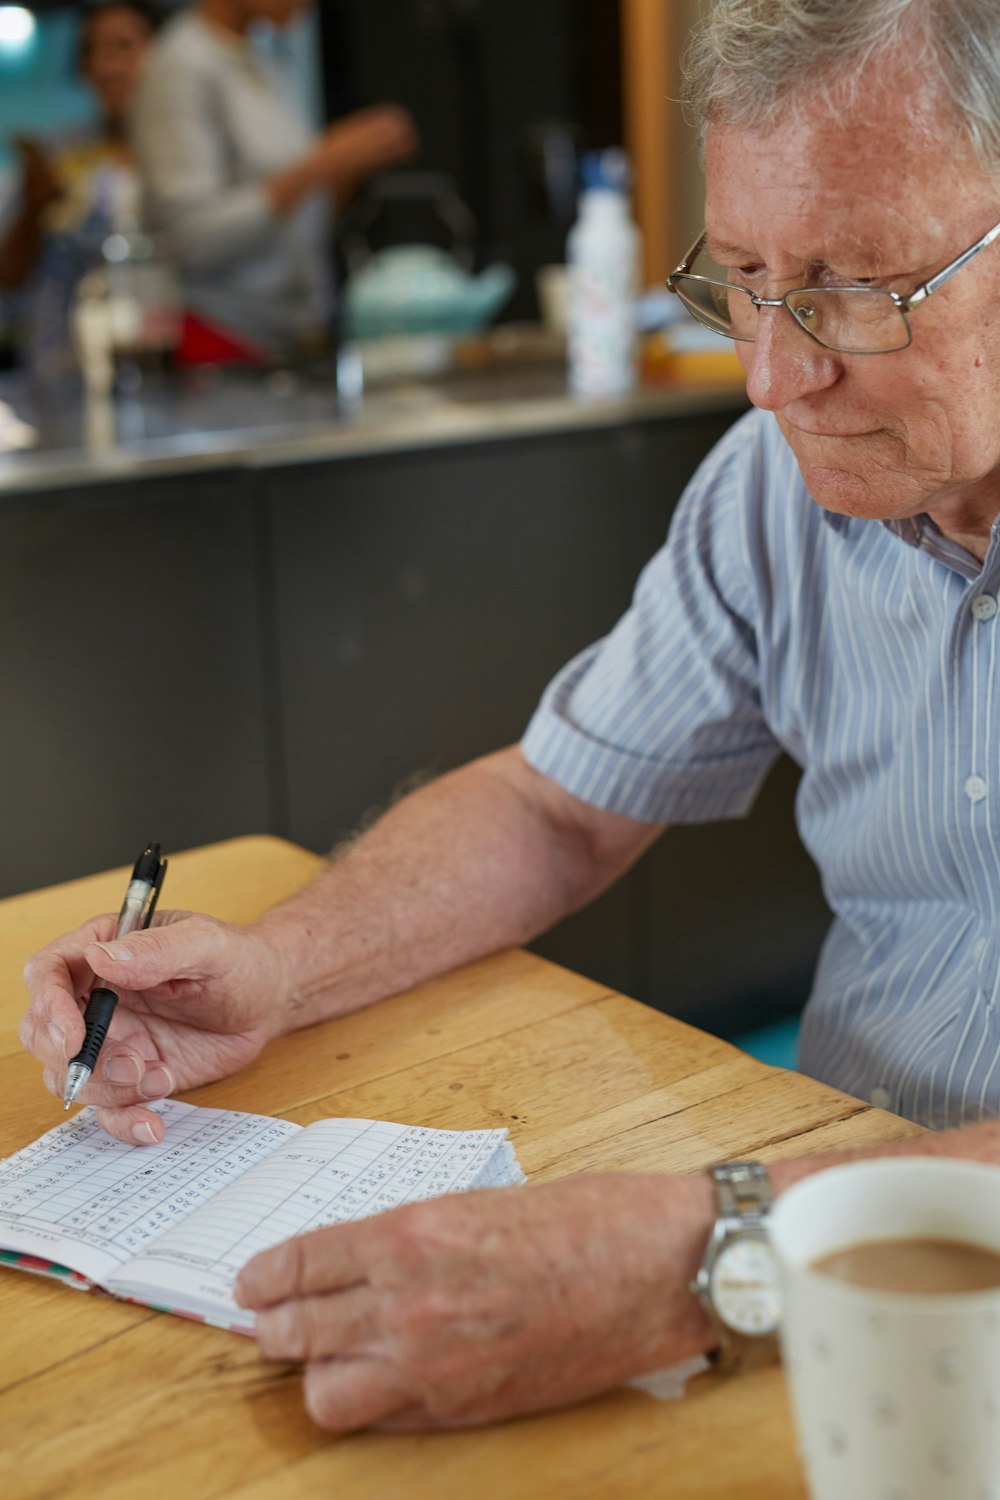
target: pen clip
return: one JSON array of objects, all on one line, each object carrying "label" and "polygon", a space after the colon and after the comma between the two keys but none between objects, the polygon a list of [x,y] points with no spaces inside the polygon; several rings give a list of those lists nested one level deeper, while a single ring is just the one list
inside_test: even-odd
[{"label": "pen clip", "polygon": [[168,862],[167,858],[159,862],[157,871],[150,889],[150,896],[143,923],[143,929],[148,928],[151,924],[161,889]]}]

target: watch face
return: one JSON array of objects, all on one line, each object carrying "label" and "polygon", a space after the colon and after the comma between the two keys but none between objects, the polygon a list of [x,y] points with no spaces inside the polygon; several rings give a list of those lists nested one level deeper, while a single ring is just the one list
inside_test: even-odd
[{"label": "watch face", "polygon": [[733,1240],[721,1250],[712,1268],[710,1290],[711,1300],[717,1314],[726,1326],[743,1335],[760,1336],[774,1333],[781,1319],[776,1265],[771,1248],[765,1240],[755,1236],[745,1235]]}]

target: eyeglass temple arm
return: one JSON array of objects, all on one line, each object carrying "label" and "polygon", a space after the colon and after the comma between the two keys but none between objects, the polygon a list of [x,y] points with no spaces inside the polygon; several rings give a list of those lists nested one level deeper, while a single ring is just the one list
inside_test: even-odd
[{"label": "eyeglass temple arm", "polygon": [[673,284],[673,277],[689,273],[694,261],[704,246],[707,236],[707,231],[703,231],[687,252],[681,262],[670,274],[666,279],[665,286],[672,292],[676,292],[676,288]]},{"label": "eyeglass temple arm", "polygon": [[906,298],[901,299],[901,307],[906,311],[917,305],[937,290],[982,250],[991,244],[1000,234],[1000,222],[992,228],[978,241],[938,273],[920,286]]}]

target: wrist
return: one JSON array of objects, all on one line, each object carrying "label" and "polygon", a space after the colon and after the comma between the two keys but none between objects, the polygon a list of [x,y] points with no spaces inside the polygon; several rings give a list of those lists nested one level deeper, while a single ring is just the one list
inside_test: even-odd
[{"label": "wrist", "polygon": [[265,913],[250,925],[249,929],[266,950],[274,976],[275,996],[270,1027],[273,1037],[284,1035],[309,1023],[300,1017],[301,999],[309,984],[311,955],[308,924],[279,908]]},{"label": "wrist", "polygon": [[710,1350],[719,1342],[712,1324],[692,1287],[716,1218],[715,1189],[706,1171],[688,1175],[648,1174],[635,1180],[641,1196],[637,1214],[644,1240],[655,1249],[651,1276],[655,1289],[653,1294],[661,1313],[664,1363],[672,1363]]},{"label": "wrist", "polygon": [[718,1341],[716,1331],[703,1306],[692,1288],[714,1227],[717,1213],[716,1196],[713,1181],[706,1170],[686,1178],[689,1224],[681,1269],[685,1299],[685,1326],[692,1345],[691,1353],[705,1353],[715,1347]]},{"label": "wrist", "polygon": [[253,924],[256,934],[274,955],[280,976],[274,1035],[281,1035],[353,1012],[388,993],[378,962],[382,933],[338,867],[327,870],[302,892],[264,914]]}]

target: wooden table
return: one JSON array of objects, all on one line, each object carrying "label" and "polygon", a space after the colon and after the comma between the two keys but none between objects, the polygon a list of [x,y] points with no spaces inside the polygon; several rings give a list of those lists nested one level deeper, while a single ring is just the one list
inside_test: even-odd
[{"label": "wooden table", "polygon": [[[4,1269],[0,1273],[0,1488],[4,1500],[217,1500],[333,1500],[502,1500],[670,1496],[674,1500],[803,1500],[805,1492],[796,1458],[780,1372],[772,1369],[731,1379],[700,1376],[683,1402],[662,1402],[630,1389],[573,1409],[471,1433],[331,1438],[313,1427],[303,1412],[296,1370],[262,1363],[251,1340]],[[304,1123],[329,1115],[387,1118],[444,1127],[509,1126],[522,1164],[533,1181],[604,1168],[690,1170],[718,1158],[746,1154],[767,1158],[899,1138],[916,1128],[810,1080],[762,1065],[728,1045],[524,952],[512,951],[427,984],[362,1014],[279,1040],[245,1073],[189,1095],[196,1103],[271,1113]],[[117,871],[0,902],[0,1155],[18,1149],[63,1118],[17,1038],[24,961],[39,945],[97,911],[117,909],[125,871]],[[320,862],[314,855],[275,839],[249,837],[172,858],[168,902],[245,922],[307,881]]]}]

